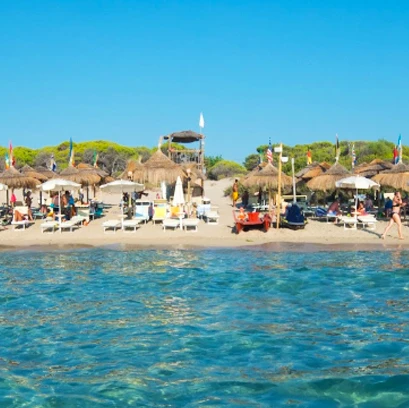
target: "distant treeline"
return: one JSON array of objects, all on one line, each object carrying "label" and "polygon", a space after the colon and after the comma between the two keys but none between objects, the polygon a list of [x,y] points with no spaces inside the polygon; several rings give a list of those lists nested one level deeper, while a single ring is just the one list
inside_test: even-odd
[{"label": "distant treeline", "polygon": [[[75,163],[92,163],[96,152],[98,156],[98,166],[114,176],[122,172],[125,168],[128,160],[133,159],[143,163],[155,152],[157,148],[123,146],[113,142],[105,141],[92,141],[88,142],[74,143]],[[205,163],[208,177],[212,179],[239,176],[245,174],[256,167],[260,159],[266,162],[266,152],[269,145],[265,144],[255,148],[245,159],[243,163],[226,160],[221,156],[205,156]],[[56,146],[49,146],[38,149],[32,149],[24,147],[14,147],[13,152],[16,162],[15,166],[19,168],[27,164],[33,167],[48,165],[52,154],[57,164],[57,169],[61,170],[68,166],[69,140]],[[283,155],[294,159],[296,172],[307,165],[307,151],[310,150],[312,157],[312,161],[321,162],[325,161],[332,165],[335,161],[335,144],[328,142],[317,142],[313,143],[291,146],[283,145]],[[354,143],[356,158],[356,164],[368,163],[376,158],[393,161],[393,155],[394,143],[384,140],[370,142],[358,141]],[[352,146],[350,142],[340,141],[340,163],[348,169],[352,168]],[[0,170],[4,169],[6,152],[10,151],[8,147],[0,147]],[[408,146],[403,146],[403,161],[408,163],[409,153]],[[291,174],[291,159],[283,165],[283,172]],[[273,153],[273,164],[277,165],[278,155]],[[168,144],[162,146],[162,151],[167,155]],[[172,149],[181,149],[182,145],[172,144]]]}]

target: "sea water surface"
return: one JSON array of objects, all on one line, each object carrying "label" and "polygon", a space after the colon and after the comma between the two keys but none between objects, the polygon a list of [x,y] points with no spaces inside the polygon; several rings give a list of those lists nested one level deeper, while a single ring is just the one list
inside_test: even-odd
[{"label": "sea water surface", "polygon": [[57,252],[17,252],[0,254],[0,407],[377,407],[409,407],[409,253],[404,251],[378,252],[350,252],[278,253],[254,250],[161,250],[119,251],[98,249]]}]

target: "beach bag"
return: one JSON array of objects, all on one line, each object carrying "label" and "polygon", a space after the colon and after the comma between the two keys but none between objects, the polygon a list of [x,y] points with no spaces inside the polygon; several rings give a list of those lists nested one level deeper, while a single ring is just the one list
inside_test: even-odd
[{"label": "beach bag", "polygon": [[327,210],[326,210],[322,208],[318,207],[315,212],[315,216],[320,217],[326,216],[327,214]]}]

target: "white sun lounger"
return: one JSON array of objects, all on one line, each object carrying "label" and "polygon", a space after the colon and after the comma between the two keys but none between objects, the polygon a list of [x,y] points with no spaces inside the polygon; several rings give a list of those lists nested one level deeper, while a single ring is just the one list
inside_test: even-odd
[{"label": "white sun lounger", "polygon": [[[11,222],[12,228],[15,231],[24,231],[29,224],[29,221],[27,220],[23,220],[21,221],[13,221]],[[18,228],[18,227],[22,227],[23,228]]]},{"label": "white sun lounger", "polygon": [[51,231],[48,233],[54,233],[57,228],[58,230],[58,227],[59,223],[55,221],[47,221],[43,223],[40,226],[42,233],[45,233],[46,230]]},{"label": "white sun lounger", "polygon": [[211,210],[213,211],[209,211],[204,215],[206,219],[206,223],[208,224],[212,224],[217,225],[220,217],[217,211]]},{"label": "white sun lounger", "polygon": [[358,221],[361,222],[364,229],[365,227],[369,230],[375,230],[377,221],[374,215],[363,215],[362,216],[358,216]]},{"label": "white sun lounger", "polygon": [[338,222],[344,224],[344,229],[356,230],[357,228],[358,219],[354,217],[340,216],[342,217],[338,217]]},{"label": "white sun lounger", "polygon": [[78,221],[74,220],[71,220],[63,222],[58,226],[61,234],[62,230],[68,230],[72,233],[74,229],[75,228],[79,228],[79,226]]},{"label": "white sun lounger", "polygon": [[121,221],[117,220],[110,220],[103,222],[103,224],[102,225],[104,229],[104,233],[108,233],[107,231],[110,229],[112,229],[114,234],[116,231],[116,230],[121,228]]},{"label": "white sun lounger", "polygon": [[199,219],[194,218],[190,219],[188,218],[186,219],[182,219],[182,225],[185,230],[186,231],[190,230],[189,229],[195,232],[199,231],[198,230]]},{"label": "white sun lounger", "polygon": [[[123,232],[131,232],[135,233],[138,226],[142,220],[136,219],[133,219],[129,220],[124,220],[122,223],[122,228]],[[129,230],[131,231],[127,231],[127,229]]]},{"label": "white sun lounger", "polygon": [[164,232],[166,229],[167,228],[175,229],[180,227],[180,220],[171,218],[165,218],[162,222]]}]

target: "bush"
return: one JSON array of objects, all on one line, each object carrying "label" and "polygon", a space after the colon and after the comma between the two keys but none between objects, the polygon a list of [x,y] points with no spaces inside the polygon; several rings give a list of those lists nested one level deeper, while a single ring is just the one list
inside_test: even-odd
[{"label": "bush", "polygon": [[223,178],[232,177],[239,177],[247,173],[247,171],[244,167],[237,163],[232,161],[223,160],[218,162],[212,167],[208,171],[208,178],[212,180],[218,180]]}]

